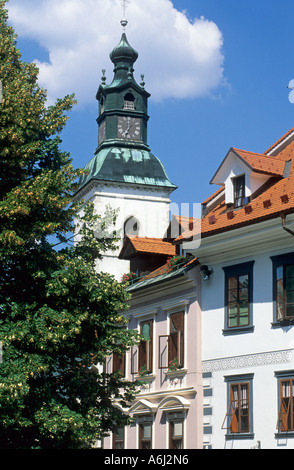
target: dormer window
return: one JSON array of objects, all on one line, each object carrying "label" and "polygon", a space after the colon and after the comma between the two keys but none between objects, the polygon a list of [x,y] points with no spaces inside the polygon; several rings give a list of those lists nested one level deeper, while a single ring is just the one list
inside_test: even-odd
[{"label": "dormer window", "polygon": [[127,93],[124,98],[124,105],[123,109],[132,110],[136,109],[135,108],[135,100],[134,96],[130,93]]},{"label": "dormer window", "polygon": [[[284,173],[285,162],[277,159],[271,158],[266,155],[254,153],[242,150],[231,148],[220,166],[211,181],[212,184],[216,184],[225,189],[225,202],[230,208],[237,208],[244,207],[257,193],[273,176],[282,178]],[[208,205],[212,206],[212,200],[210,200]],[[216,193],[216,195],[221,196],[222,192]]]},{"label": "dormer window", "polygon": [[235,208],[242,207],[245,203],[245,175],[241,175],[233,179],[234,191],[234,206]]}]

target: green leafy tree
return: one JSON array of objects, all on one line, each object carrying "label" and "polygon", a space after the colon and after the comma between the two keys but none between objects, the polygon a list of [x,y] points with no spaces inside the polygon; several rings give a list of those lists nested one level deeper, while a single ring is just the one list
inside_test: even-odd
[{"label": "green leafy tree", "polygon": [[67,120],[67,114],[75,103],[74,96],[67,96],[52,106],[46,107],[46,92],[37,85],[38,71],[34,64],[23,62],[16,46],[16,37],[13,28],[9,26],[5,0],[0,0],[0,78],[3,84],[3,102],[0,106],[0,340],[3,345],[3,359],[0,365],[0,448],[88,448],[115,426],[127,425],[128,419],[115,404],[125,406],[135,397],[137,384],[123,381],[119,374],[107,375],[95,366],[113,352],[121,354],[137,341],[136,334],[125,327],[126,321],[120,312],[126,309],[128,298],[123,284],[118,283],[108,274],[96,273],[94,260],[100,257],[103,252],[114,247],[115,237],[104,235],[98,239],[94,235],[98,223],[104,234],[110,221],[115,215],[111,211],[102,218],[95,213],[92,204],[85,207],[77,228],[81,240],[75,245],[66,243],[74,230],[73,221],[80,208],[73,200],[77,179],[82,171],[73,169],[69,154],[60,150],[60,134]]}]

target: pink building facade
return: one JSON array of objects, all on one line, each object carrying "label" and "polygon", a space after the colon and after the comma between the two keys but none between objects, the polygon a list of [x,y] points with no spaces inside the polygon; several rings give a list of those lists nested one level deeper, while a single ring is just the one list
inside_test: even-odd
[{"label": "pink building facade", "polygon": [[116,357],[110,357],[106,364],[106,372],[111,373],[120,367],[127,380],[143,379],[139,395],[126,412],[134,418],[133,424],[123,429],[117,429],[106,438],[103,445],[104,449],[198,449],[203,447],[202,429],[203,425],[203,409],[201,359],[201,318],[199,304],[199,270],[196,260],[191,263],[185,264],[168,273],[156,275],[130,286],[129,290],[132,294],[131,308],[127,313],[129,320],[129,328],[139,331],[144,340],[125,354],[124,360],[117,363]]}]

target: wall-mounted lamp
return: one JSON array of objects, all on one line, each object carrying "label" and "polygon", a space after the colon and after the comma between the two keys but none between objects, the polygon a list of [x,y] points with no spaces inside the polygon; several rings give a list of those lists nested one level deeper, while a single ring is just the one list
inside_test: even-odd
[{"label": "wall-mounted lamp", "polygon": [[211,268],[210,270],[207,265],[201,265],[200,268],[200,273],[203,280],[204,281],[205,281],[209,280],[213,272]]}]

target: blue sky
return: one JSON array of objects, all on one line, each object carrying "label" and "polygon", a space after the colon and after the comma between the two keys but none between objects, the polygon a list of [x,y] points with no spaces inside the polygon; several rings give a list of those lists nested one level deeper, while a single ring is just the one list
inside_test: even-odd
[{"label": "blue sky", "polygon": [[[188,0],[172,0],[173,11],[184,12],[181,19],[188,19],[192,23],[203,16],[215,30],[207,30],[207,42],[213,35],[215,42],[213,59],[203,75],[208,84],[205,91],[186,92],[186,96],[178,97],[176,92],[160,98],[156,83],[173,78],[174,91],[183,89],[184,78],[180,74],[181,67],[188,70],[193,50],[184,43],[183,35],[178,35],[177,46],[171,49],[168,69],[158,52],[149,53],[154,34],[148,33],[148,24],[142,17],[142,24],[134,25],[135,20],[140,23],[140,12],[135,9],[136,5],[129,5],[127,12],[129,22],[127,34],[132,46],[139,51],[140,62],[135,65],[136,79],[140,82],[140,73],[146,73],[146,88],[152,95],[149,101],[149,133],[148,142],[152,152],[163,162],[170,180],[179,187],[171,196],[174,203],[198,203],[205,200],[216,188],[208,183],[231,146],[262,153],[276,140],[294,126],[294,106],[289,100],[288,84],[294,77],[294,4],[293,0]],[[81,97],[79,104],[71,114],[66,128],[62,135],[64,149],[70,152],[75,167],[83,167],[92,157],[97,146],[98,130],[96,122],[97,112],[96,91],[100,83],[101,69],[109,67],[108,83],[111,79],[111,64],[108,56],[110,51],[119,42],[121,31],[118,19],[121,15],[118,0],[106,0],[117,4],[118,16],[109,20],[108,27],[111,31],[109,38],[99,26],[91,36],[97,35],[97,42],[105,57],[93,51],[86,60],[90,62],[88,75],[93,76],[88,98]],[[35,29],[31,15],[25,25],[11,8],[29,6],[29,12],[33,11],[38,0],[10,0],[11,21],[18,35],[18,45],[26,61],[36,60],[50,62],[50,52],[53,47],[54,25],[50,24],[50,30],[47,35]],[[46,84],[49,95],[57,82],[67,81],[66,75],[56,74],[49,77]],[[74,30],[65,27],[64,36],[54,43],[55,51],[62,50],[62,42],[70,41]],[[76,92],[76,87],[83,87],[83,78],[78,82],[70,80],[70,72],[68,78],[69,93]],[[156,13],[154,0],[145,0],[154,18]],[[157,5],[161,4],[170,10],[169,0],[157,0]],[[197,68],[191,69],[190,74],[202,73],[198,62]],[[167,20],[167,27],[173,35],[171,21]],[[217,32],[221,33],[223,43],[220,47]],[[40,15],[43,0],[39,0]],[[216,78],[222,67],[222,77]],[[89,4],[89,10],[94,0],[87,0]],[[220,55],[224,58],[220,67]],[[155,91],[155,100],[150,85]],[[132,0],[133,4],[141,0]]]}]

